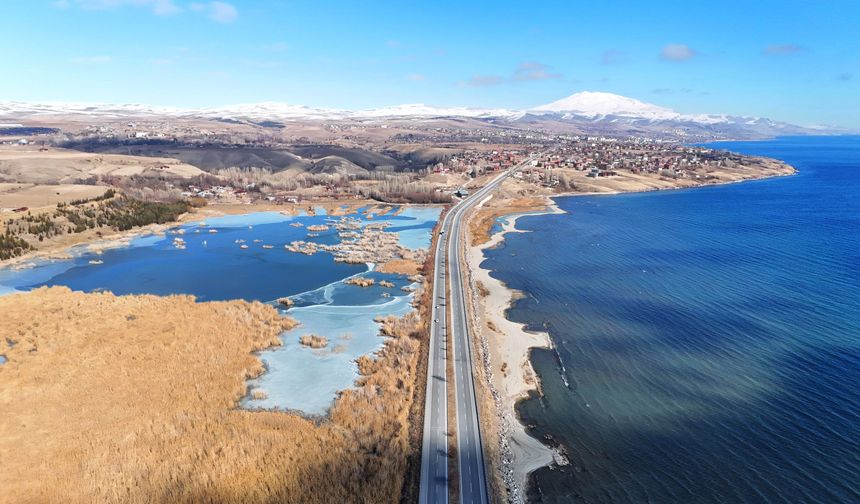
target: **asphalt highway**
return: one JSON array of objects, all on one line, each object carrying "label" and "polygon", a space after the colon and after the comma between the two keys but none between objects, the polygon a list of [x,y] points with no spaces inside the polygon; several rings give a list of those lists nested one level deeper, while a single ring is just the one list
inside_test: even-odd
[{"label": "asphalt highway", "polygon": [[[474,382],[470,339],[465,306],[465,294],[460,266],[461,234],[461,220],[466,211],[485,198],[504,180],[524,165],[527,161],[503,173],[473,194],[454,205],[444,218],[435,252],[433,299],[425,406],[419,503],[424,504],[444,504],[448,503],[447,396],[447,344],[451,341],[453,345],[455,395],[460,491],[460,503],[484,504],[489,502],[482,441]],[[447,311],[450,301],[451,327],[447,325]],[[449,283],[451,294],[449,300],[445,288]]]}]

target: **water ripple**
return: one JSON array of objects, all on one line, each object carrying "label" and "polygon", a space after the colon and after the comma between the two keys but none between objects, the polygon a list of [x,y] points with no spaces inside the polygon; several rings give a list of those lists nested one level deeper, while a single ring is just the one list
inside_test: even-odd
[{"label": "water ripple", "polygon": [[545,398],[522,401],[517,408],[535,436],[563,444],[572,466],[536,471],[532,495],[545,502],[631,503],[775,503],[780,502],[843,503],[860,501],[860,260],[860,137],[833,139],[796,139],[733,145],[738,150],[781,158],[803,168],[799,176],[699,190],[592,198],[565,198],[557,202],[568,214],[522,217],[517,226],[533,232],[509,234],[504,245],[487,253],[487,264],[502,281],[529,294],[508,311],[508,317],[535,329],[548,328],[556,351],[534,350],[531,361],[542,380]]}]

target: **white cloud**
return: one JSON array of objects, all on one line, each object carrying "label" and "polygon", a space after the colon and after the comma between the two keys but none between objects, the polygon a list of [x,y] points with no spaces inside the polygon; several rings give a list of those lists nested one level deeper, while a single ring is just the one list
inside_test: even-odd
[{"label": "white cloud", "polygon": [[[177,4],[175,0],[55,0],[51,5],[64,9],[73,6],[86,10],[111,10],[125,7],[146,8],[156,15],[163,16],[175,15],[183,12],[187,9]],[[234,5],[221,1],[212,1],[208,2],[195,2],[188,5],[187,10],[202,13],[215,22],[228,23],[235,21],[238,16],[238,10]]]},{"label": "white cloud", "polygon": [[177,14],[183,11],[182,9],[174,4],[171,0],[156,0],[151,2],[154,14],[163,16]]},{"label": "white cloud", "polygon": [[660,58],[666,61],[681,62],[690,60],[697,56],[697,51],[685,44],[668,44],[661,49]]},{"label": "white cloud", "polygon": [[493,86],[501,84],[506,80],[502,76],[496,75],[474,75],[463,85],[474,87],[482,87]]},{"label": "white cloud", "polygon": [[517,81],[529,81],[542,80],[557,79],[562,77],[562,74],[549,72],[550,66],[540,63],[531,61],[527,61],[519,64],[512,76],[512,80]]},{"label": "white cloud", "polygon": [[406,77],[407,79],[408,80],[417,82],[424,81],[426,80],[426,76],[422,74],[411,74]]},{"label": "white cloud", "polygon": [[265,52],[283,52],[289,50],[289,45],[284,42],[275,42],[261,47],[261,50]]},{"label": "white cloud", "polygon": [[55,7],[66,8],[73,4],[85,10],[103,10],[114,9],[122,7],[135,7],[151,9],[154,14],[161,16],[173,15],[183,12],[182,8],[175,4],[173,0],[70,0],[61,0],[54,2]]},{"label": "white cloud", "polygon": [[283,66],[283,62],[276,61],[253,59],[243,60],[243,63],[248,66],[261,69],[272,69],[279,68]]},{"label": "white cloud", "polygon": [[74,57],[69,59],[69,62],[75,64],[106,64],[111,62],[112,60],[111,56],[100,55],[98,56],[88,56]]},{"label": "white cloud", "polygon": [[459,83],[460,86],[479,87],[484,87],[493,86],[510,83],[515,83],[531,81],[538,81],[563,78],[563,74],[550,72],[551,66],[542,63],[531,61],[527,61],[521,63],[515,68],[510,77],[506,77],[499,75],[475,75],[467,81]]},{"label": "white cloud", "polygon": [[605,65],[611,65],[616,64],[623,63],[627,61],[627,55],[622,51],[614,49],[610,49],[603,52],[601,56],[601,63]]},{"label": "white cloud", "polygon": [[190,5],[190,9],[195,12],[205,13],[211,20],[221,23],[229,23],[234,21],[238,16],[238,10],[231,4],[220,1],[214,1],[206,3],[193,3]]},{"label": "white cloud", "polygon": [[234,21],[238,16],[238,11],[234,6],[225,2],[215,1],[210,4],[211,11],[210,18],[218,22],[226,23]]},{"label": "white cloud", "polygon": [[805,48],[802,47],[795,44],[774,44],[766,47],[763,52],[769,55],[782,55],[799,53],[805,51]]}]

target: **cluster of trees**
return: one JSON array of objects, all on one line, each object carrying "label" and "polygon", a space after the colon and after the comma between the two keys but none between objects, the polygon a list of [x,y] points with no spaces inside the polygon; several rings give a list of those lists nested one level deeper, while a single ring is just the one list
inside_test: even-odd
[{"label": "cluster of trees", "polygon": [[66,208],[58,209],[55,215],[65,217],[74,227],[74,232],[82,232],[88,229],[93,229],[103,227],[109,227],[117,231],[124,231],[137,227],[155,223],[162,224],[176,220],[179,216],[189,210],[190,204],[186,201],[161,202],[157,201],[146,201],[125,197],[123,197],[98,206],[82,208]]},{"label": "cluster of trees", "polygon": [[[116,197],[116,192],[111,188],[105,194],[91,200],[80,200],[75,204],[58,204],[56,211],[36,214],[29,212],[24,216],[7,220],[4,233],[0,238],[0,260],[18,256],[33,248],[22,236],[32,236],[40,242],[58,235],[80,233],[92,229],[109,228],[115,231],[124,231],[136,227],[157,223],[161,224],[174,221],[182,214],[189,210],[191,203],[185,200],[169,201],[145,201],[124,196]],[[97,204],[83,204],[93,202]]]},{"label": "cluster of trees", "polygon": [[73,200],[68,203],[59,202],[56,207],[60,208],[67,205],[77,206],[88,203],[108,200],[112,198],[116,195],[116,191],[112,188],[108,188],[103,195],[90,198],[81,199]]},{"label": "cluster of trees", "polygon": [[274,191],[294,191],[318,186],[347,187],[352,179],[357,181],[360,177],[337,173],[298,173],[286,171],[275,171],[265,168],[240,168],[232,167],[219,170],[216,173],[219,178],[219,184],[243,188],[252,186],[263,193]]},{"label": "cluster of trees", "polygon": [[16,235],[12,234],[11,230],[7,227],[5,232],[0,235],[0,260],[4,260],[19,256],[33,248],[29,243]]},{"label": "cluster of trees", "polygon": [[24,233],[38,237],[41,242],[45,237],[50,237],[59,234],[56,223],[50,214],[41,214],[33,215],[29,211],[25,216],[19,219],[11,219],[6,222],[6,233]]},{"label": "cluster of trees", "polygon": [[408,180],[404,180],[402,176],[393,176],[370,186],[364,186],[357,188],[358,194],[379,201],[390,203],[451,203],[451,198],[450,194],[438,192],[432,184]]},{"label": "cluster of trees", "polygon": [[319,186],[324,186],[343,193],[354,194],[384,202],[397,203],[447,203],[451,201],[450,195],[436,192],[433,185],[417,181],[415,175],[382,170],[375,170],[364,173],[351,174],[339,173],[297,173],[285,171],[275,172],[265,168],[227,168],[216,172],[222,184],[244,188],[249,187],[253,190],[265,194],[281,191],[293,191]]}]

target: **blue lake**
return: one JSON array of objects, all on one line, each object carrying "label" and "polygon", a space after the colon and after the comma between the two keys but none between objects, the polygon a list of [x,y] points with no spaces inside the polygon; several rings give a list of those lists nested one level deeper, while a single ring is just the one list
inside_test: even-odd
[{"label": "blue lake", "polygon": [[[261,400],[243,399],[243,405],[252,408],[284,408],[317,415],[326,413],[338,391],[349,388],[357,376],[354,359],[378,350],[384,341],[378,334],[377,316],[402,315],[411,311],[412,295],[401,288],[411,284],[404,276],[371,272],[373,265],[336,263],[331,253],[321,252],[310,256],[286,251],[284,246],[297,239],[332,245],[341,240],[334,226],[309,238],[307,226],[333,223],[341,218],[326,216],[323,209],[317,209],[316,215],[286,215],[275,211],[209,218],[202,222],[174,227],[163,236],[150,235],[134,238],[128,245],[93,253],[85,246],[70,249],[71,259],[34,261],[32,267],[24,269],[0,268],[0,294],[46,286],[61,285],[85,292],[105,290],[118,294],[192,294],[200,301],[239,299],[272,303],[283,297],[292,297],[296,305],[289,312],[301,325],[282,335],[283,346],[260,353],[269,371],[251,384],[265,390],[269,397]],[[401,245],[408,248],[425,248],[441,211],[441,207],[409,207],[394,215],[350,214],[365,223],[389,222],[387,231],[397,233]],[[343,280],[359,274],[395,283],[395,287],[386,289],[378,286],[363,288],[344,284]],[[298,342],[300,335],[313,333],[328,337],[331,343],[328,348],[315,350],[301,346]],[[184,248],[178,248],[174,242],[181,238]]]},{"label": "blue lake", "polygon": [[507,314],[510,319],[549,333],[556,349],[533,350],[531,358],[546,395],[522,401],[517,409],[534,436],[564,447],[572,465],[534,472],[531,496],[541,502],[625,503],[860,503],[860,216],[860,137],[836,138],[784,138],[766,142],[728,143],[720,147],[784,160],[801,170],[796,176],[699,189],[599,197],[570,197],[556,199],[566,214],[522,217],[516,227],[530,232],[508,234],[502,247],[489,251],[484,266],[493,269],[493,275],[526,294]]}]

